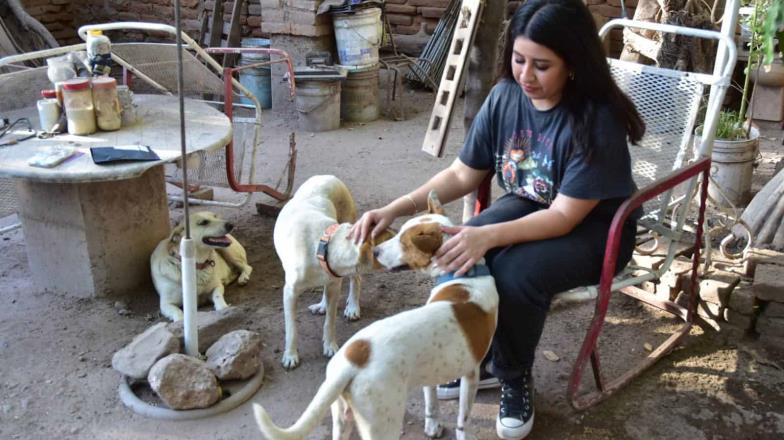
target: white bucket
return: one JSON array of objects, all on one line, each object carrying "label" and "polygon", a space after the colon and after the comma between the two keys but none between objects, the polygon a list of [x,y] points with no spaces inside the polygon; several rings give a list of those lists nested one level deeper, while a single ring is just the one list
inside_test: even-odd
[{"label": "white bucket", "polygon": [[[750,134],[751,139],[732,141],[720,139],[715,139],[711,155],[711,180],[708,190],[709,195],[719,206],[730,207],[730,202],[737,208],[746,206],[750,202],[753,171],[753,163],[759,150],[759,130],[752,126]],[[695,135],[695,147],[699,145],[700,137]]]},{"label": "white bucket", "polygon": [[339,60],[341,65],[361,66],[377,64],[379,60],[379,48],[382,37],[381,10],[377,8],[369,8],[350,13],[333,13],[333,23]]}]

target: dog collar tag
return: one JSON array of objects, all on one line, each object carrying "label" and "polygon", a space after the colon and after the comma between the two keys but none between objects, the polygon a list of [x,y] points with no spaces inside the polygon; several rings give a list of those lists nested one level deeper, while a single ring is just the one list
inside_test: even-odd
[{"label": "dog collar tag", "polygon": [[435,285],[439,285],[455,279],[464,278],[470,278],[483,276],[487,276],[491,275],[489,267],[485,265],[475,265],[464,274],[460,276],[455,276],[455,272],[451,272],[440,275],[435,279]]},{"label": "dog collar tag", "polygon": [[325,231],[321,237],[317,249],[316,256],[322,269],[334,278],[342,278],[332,270],[328,263],[327,259],[328,245],[332,236],[339,228],[341,224],[337,224],[330,225]]}]

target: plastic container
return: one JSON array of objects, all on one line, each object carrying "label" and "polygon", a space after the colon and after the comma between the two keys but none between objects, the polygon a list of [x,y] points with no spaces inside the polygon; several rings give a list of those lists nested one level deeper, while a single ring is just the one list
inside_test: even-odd
[{"label": "plastic container", "polygon": [[73,135],[84,135],[96,132],[96,123],[94,107],[89,79],[85,78],[76,78],[63,82],[63,94],[64,108],[67,118],[68,132]]},{"label": "plastic container", "polygon": [[340,80],[298,80],[295,103],[298,114],[299,128],[304,131],[317,132],[333,130],[340,127],[340,96],[341,84]]},{"label": "plastic container", "polygon": [[95,109],[95,116],[98,128],[104,131],[112,131],[120,129],[122,125],[121,113],[122,109],[119,100],[117,90],[116,80],[111,77],[99,77],[92,80],[92,97]]},{"label": "plastic container", "polygon": [[381,10],[377,8],[368,8],[349,13],[332,13],[338,56],[341,65],[366,66],[373,65],[379,63],[379,49],[382,38]]},{"label": "plastic container", "polygon": [[133,94],[126,85],[117,85],[117,92],[121,108],[122,108],[121,114],[122,126],[128,126],[134,124],[136,121],[136,110],[133,104]]},{"label": "plastic container", "polygon": [[86,49],[90,66],[93,76],[109,75],[111,69],[111,43],[108,37],[104,35],[101,30],[89,30],[86,41]]},{"label": "plastic container", "polygon": [[59,120],[61,111],[60,105],[57,99],[56,90],[42,90],[41,94],[43,98],[37,101],[37,106],[39,118],[40,129],[45,132],[52,132],[52,131]]},{"label": "plastic container", "polygon": [[[268,109],[272,107],[271,81],[271,69],[269,65],[241,70],[239,74],[240,83],[251,91],[260,102],[261,108]],[[243,66],[269,61],[271,56],[267,53],[258,53],[246,52],[241,54],[238,65]],[[270,48],[270,40],[262,38],[244,38],[241,42],[241,47],[248,48]],[[239,101],[244,104],[254,104],[249,98],[243,96]]]},{"label": "plastic container", "polygon": [[379,64],[358,68],[351,66],[341,66],[348,71],[347,77],[341,87],[340,111],[342,120],[354,122],[370,122],[378,119],[380,115],[379,95]]}]

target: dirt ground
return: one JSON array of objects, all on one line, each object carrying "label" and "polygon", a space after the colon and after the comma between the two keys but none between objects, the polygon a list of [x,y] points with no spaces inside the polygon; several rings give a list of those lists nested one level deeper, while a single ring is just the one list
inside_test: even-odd
[{"label": "dirt ground", "polygon": [[[147,327],[161,320],[157,308],[157,296],[151,287],[120,304],[116,298],[77,300],[35,290],[31,277],[44,276],[27,265],[22,230],[0,236],[0,398],[0,439],[164,439],[217,440],[261,438],[253,420],[250,402],[219,416],[188,422],[160,421],[139,416],[123,406],[118,397],[119,374],[111,368],[111,355]],[[722,335],[694,329],[683,345],[609,400],[582,413],[571,409],[565,398],[568,375],[593,307],[590,303],[553,309],[540,345],[534,373],[536,384],[536,424],[530,439],[784,439],[784,360],[764,355],[752,340],[735,343]],[[316,174],[335,174],[351,188],[361,211],[378,206],[413,188],[453,159],[464,133],[460,117],[453,123],[446,158],[434,159],[419,151],[433,95],[408,91],[405,97],[410,119],[398,122],[386,119],[368,124],[345,124],[340,130],[324,133],[297,132],[298,159],[295,185]],[[278,364],[283,345],[282,293],[283,273],[272,245],[273,218],[256,214],[255,202],[270,201],[258,195],[245,207],[213,209],[237,224],[236,237],[245,245],[254,271],[247,287],[229,286],[226,300],[247,312],[246,328],[263,334],[266,381],[251,401],[264,405],[278,424],[289,425],[301,414],[320,383],[327,360],[321,355],[322,318],[310,315],[305,306],[318,300],[318,292],[303,296],[299,305],[301,367],[287,372]],[[647,354],[643,345],[660,343],[675,323],[620,297],[613,302],[607,323],[608,335],[601,340],[603,364],[609,375]],[[368,275],[364,281],[361,321],[337,323],[340,342],[375,320],[424,303],[431,281],[414,273]],[[275,184],[285,159],[288,133],[296,128],[295,118],[266,114],[263,153],[258,161],[262,181]],[[479,439],[493,439],[498,391],[480,391],[470,430]],[[424,439],[422,397],[418,390],[411,392],[401,439]],[[766,126],[761,170],[768,173],[754,181],[758,187],[781,156],[781,130],[773,124]],[[442,403],[448,438],[454,437],[455,401]],[[327,417],[309,439],[329,438]],[[540,354],[547,349],[561,358],[553,363]],[[447,208],[456,220],[462,207],[457,202]],[[172,221],[179,220],[183,212],[172,204]]]}]

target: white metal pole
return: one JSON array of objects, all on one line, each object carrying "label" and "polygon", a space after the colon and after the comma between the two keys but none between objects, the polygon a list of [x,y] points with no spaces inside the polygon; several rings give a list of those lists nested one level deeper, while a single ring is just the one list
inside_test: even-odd
[{"label": "white metal pole", "polygon": [[182,263],[181,269],[182,275],[184,342],[186,354],[196,357],[200,355],[198,348],[198,336],[196,318],[197,310],[195,249],[190,235],[187,169],[184,106],[184,99],[182,91],[183,85],[182,36],[180,14],[180,0],[175,0],[174,5],[175,11],[175,25],[177,56],[177,77],[179,106],[181,158],[183,178],[183,189],[185,236],[181,241],[180,248]]}]

